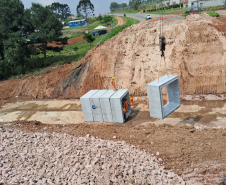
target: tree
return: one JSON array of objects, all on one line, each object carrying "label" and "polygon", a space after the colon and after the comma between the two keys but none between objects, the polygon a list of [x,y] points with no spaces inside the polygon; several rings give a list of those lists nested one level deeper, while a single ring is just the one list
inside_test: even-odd
[{"label": "tree", "polygon": [[69,15],[70,17],[71,13],[69,6],[66,4],[61,4],[57,2],[56,2],[52,3],[52,4],[48,6],[51,11],[55,13],[57,18],[58,18],[62,21],[66,20]]},{"label": "tree", "polygon": [[23,3],[19,0],[0,0],[0,55],[2,60],[1,65],[0,73],[5,75],[2,77],[4,78],[11,75],[15,73],[16,68],[24,61],[25,55],[24,55],[27,50],[27,49],[23,46],[26,45],[25,41],[27,41],[23,38],[21,38],[21,34],[22,20],[24,11],[24,7]]},{"label": "tree", "polygon": [[86,19],[86,21],[89,15],[93,15],[94,9],[94,5],[89,1],[91,0],[80,0],[78,5],[77,8],[77,14],[83,14]]},{"label": "tree", "polygon": [[141,0],[132,0],[133,2],[133,8],[136,10],[138,10],[140,3],[141,5]]},{"label": "tree", "polygon": [[103,19],[102,15],[99,15],[97,18],[98,21],[102,21]]},{"label": "tree", "polygon": [[107,15],[103,17],[103,21],[107,24],[109,24],[107,25],[111,24],[111,22],[113,19],[113,17],[109,15]]},{"label": "tree", "polygon": [[72,49],[76,52],[76,54],[79,48],[76,46]]},{"label": "tree", "polygon": [[91,48],[91,43],[93,43],[95,39],[91,33],[84,33],[84,34],[83,38],[87,41],[88,44],[89,42],[90,46]]},{"label": "tree", "polygon": [[122,3],[121,6],[122,8],[126,8],[127,7],[127,3]]},{"label": "tree", "polygon": [[59,37],[62,35],[61,30],[63,26],[61,22],[59,21],[54,13],[49,10],[49,7],[44,7],[40,4],[36,3],[32,3],[32,7],[26,11],[29,11],[26,13],[29,18],[31,26],[34,30],[32,34],[31,32],[31,38],[33,38],[37,37],[41,44],[40,50],[41,49],[44,55],[44,59],[46,59],[46,53],[47,43],[50,42],[55,41],[59,41]]},{"label": "tree", "polygon": [[110,6],[111,13],[112,12],[113,12],[117,9],[118,9],[119,6],[117,2],[112,2]]}]

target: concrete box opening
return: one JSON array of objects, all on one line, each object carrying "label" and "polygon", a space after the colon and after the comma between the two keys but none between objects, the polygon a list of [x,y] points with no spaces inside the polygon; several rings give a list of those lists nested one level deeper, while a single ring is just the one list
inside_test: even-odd
[{"label": "concrete box opening", "polygon": [[[126,90],[120,89],[122,90],[117,90],[115,94],[111,96],[110,100],[112,113],[113,121],[115,123],[123,123],[125,122],[123,110],[123,99],[127,99],[125,100],[129,102],[127,103],[130,103],[129,92],[130,91]],[[127,119],[131,112],[131,107],[129,105],[128,112],[126,113],[126,117]]]},{"label": "concrete box opening", "polygon": [[168,103],[168,99],[167,90],[167,86],[164,86],[161,91],[162,93],[162,100],[163,106],[167,105]]},{"label": "concrete box opening", "polygon": [[[166,117],[178,108],[180,107],[180,96],[179,81],[179,77],[176,75],[166,75],[152,82],[147,85],[147,91],[148,95],[149,105],[150,116],[156,118],[160,119],[164,119]],[[166,87],[168,102],[165,106],[163,103],[163,98],[162,91],[163,87]]]},{"label": "concrete box opening", "polygon": [[[127,101],[130,105],[129,91],[124,97],[122,97],[121,101],[122,105],[122,109],[124,105],[123,101]],[[128,112],[126,114],[126,120],[128,118],[131,112],[131,106],[128,107]],[[125,123],[125,118],[124,121]],[[124,114],[124,113],[123,112],[123,114]]]}]

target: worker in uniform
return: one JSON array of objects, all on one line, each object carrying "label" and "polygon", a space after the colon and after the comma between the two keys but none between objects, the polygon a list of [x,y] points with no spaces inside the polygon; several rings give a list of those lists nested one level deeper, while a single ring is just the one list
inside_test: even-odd
[{"label": "worker in uniform", "polygon": [[146,97],[147,101],[147,105],[149,109],[149,105],[148,96]]},{"label": "worker in uniform", "polygon": [[126,99],[123,99],[123,110],[125,121],[126,119],[126,114],[128,111],[129,110],[129,106],[131,106]]},{"label": "worker in uniform", "polygon": [[130,101],[131,105],[134,105],[133,100],[133,96],[134,95],[130,94]]},{"label": "worker in uniform", "polygon": [[127,111],[124,105],[123,107],[123,111],[125,122],[126,120],[126,114],[128,111],[128,109]]},{"label": "worker in uniform", "polygon": [[114,78],[113,76],[111,82],[113,87],[113,91],[116,91],[115,80],[114,82]]},{"label": "worker in uniform", "polygon": [[168,97],[166,95],[165,99],[167,105],[168,102]]},{"label": "worker in uniform", "polygon": [[128,111],[130,105],[131,106],[131,104],[129,104],[127,100],[124,100],[124,105],[127,111]]}]

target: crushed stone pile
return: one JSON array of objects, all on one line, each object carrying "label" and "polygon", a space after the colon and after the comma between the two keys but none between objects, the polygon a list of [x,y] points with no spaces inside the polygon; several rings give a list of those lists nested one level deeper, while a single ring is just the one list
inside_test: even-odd
[{"label": "crushed stone pile", "polygon": [[194,94],[217,94],[226,92],[226,33],[226,17],[215,18],[211,17],[206,14],[198,15],[188,15],[186,19],[169,23],[164,23],[162,35],[166,37],[166,43],[165,60],[161,60],[159,48],[160,22],[142,22],[125,29],[114,37],[108,40],[101,45],[89,51],[81,61],[71,65],[67,64],[47,74],[32,78],[6,81],[0,83],[0,99],[5,99],[17,96],[30,96],[36,98],[79,98],[91,89],[112,89],[110,78],[114,75],[117,89],[128,89],[135,96],[146,96],[146,85],[161,76],[168,74],[179,75],[180,91],[181,95]]},{"label": "crushed stone pile", "polygon": [[189,184],[176,174],[172,172],[164,170],[164,167],[159,164],[161,160],[144,152],[133,146],[128,145],[122,141],[115,142],[96,139],[88,135],[85,137],[74,137],[70,135],[54,133],[53,134],[45,133],[30,133],[22,131],[0,128],[0,137],[1,141],[0,150],[0,183],[13,184],[33,184],[37,185],[50,184],[103,184],[103,185],[110,184]]}]

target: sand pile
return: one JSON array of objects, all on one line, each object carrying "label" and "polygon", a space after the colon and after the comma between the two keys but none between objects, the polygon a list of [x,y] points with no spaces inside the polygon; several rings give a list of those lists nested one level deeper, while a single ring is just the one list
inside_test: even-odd
[{"label": "sand pile", "polygon": [[15,130],[0,128],[0,136],[2,143],[0,150],[0,164],[1,168],[0,173],[0,183],[13,184],[35,184],[39,185],[50,184],[99,184],[97,185],[115,184],[186,184],[184,180],[174,173],[166,170],[160,165],[161,159],[150,155],[143,151],[141,151],[136,147],[128,145],[122,141],[115,142],[96,139],[88,135],[85,137],[75,137],[65,134],[61,134],[55,133],[51,134],[45,133],[31,133]]},{"label": "sand pile", "polygon": [[160,30],[160,22],[154,22],[150,23],[144,22],[130,27],[124,30],[114,37],[95,49],[91,50],[81,61],[74,65],[66,65],[48,74],[37,77],[33,79],[13,80],[0,83],[0,99],[9,98],[15,96],[20,96],[31,95],[35,97],[50,98],[58,97],[69,98],[78,98],[91,89],[96,89],[111,88],[110,77],[115,76],[117,88],[127,88],[135,95],[146,95],[146,84],[154,80],[159,76],[162,76],[168,73],[180,76],[180,82],[181,94],[201,94],[210,93],[212,94],[225,92],[226,54],[226,31],[226,18],[213,18],[203,13],[203,15],[193,15],[189,16],[184,20],[171,23],[164,23],[163,28],[163,34],[166,38],[167,43],[165,52],[166,60],[161,62],[160,68],[160,55],[158,41]]}]

